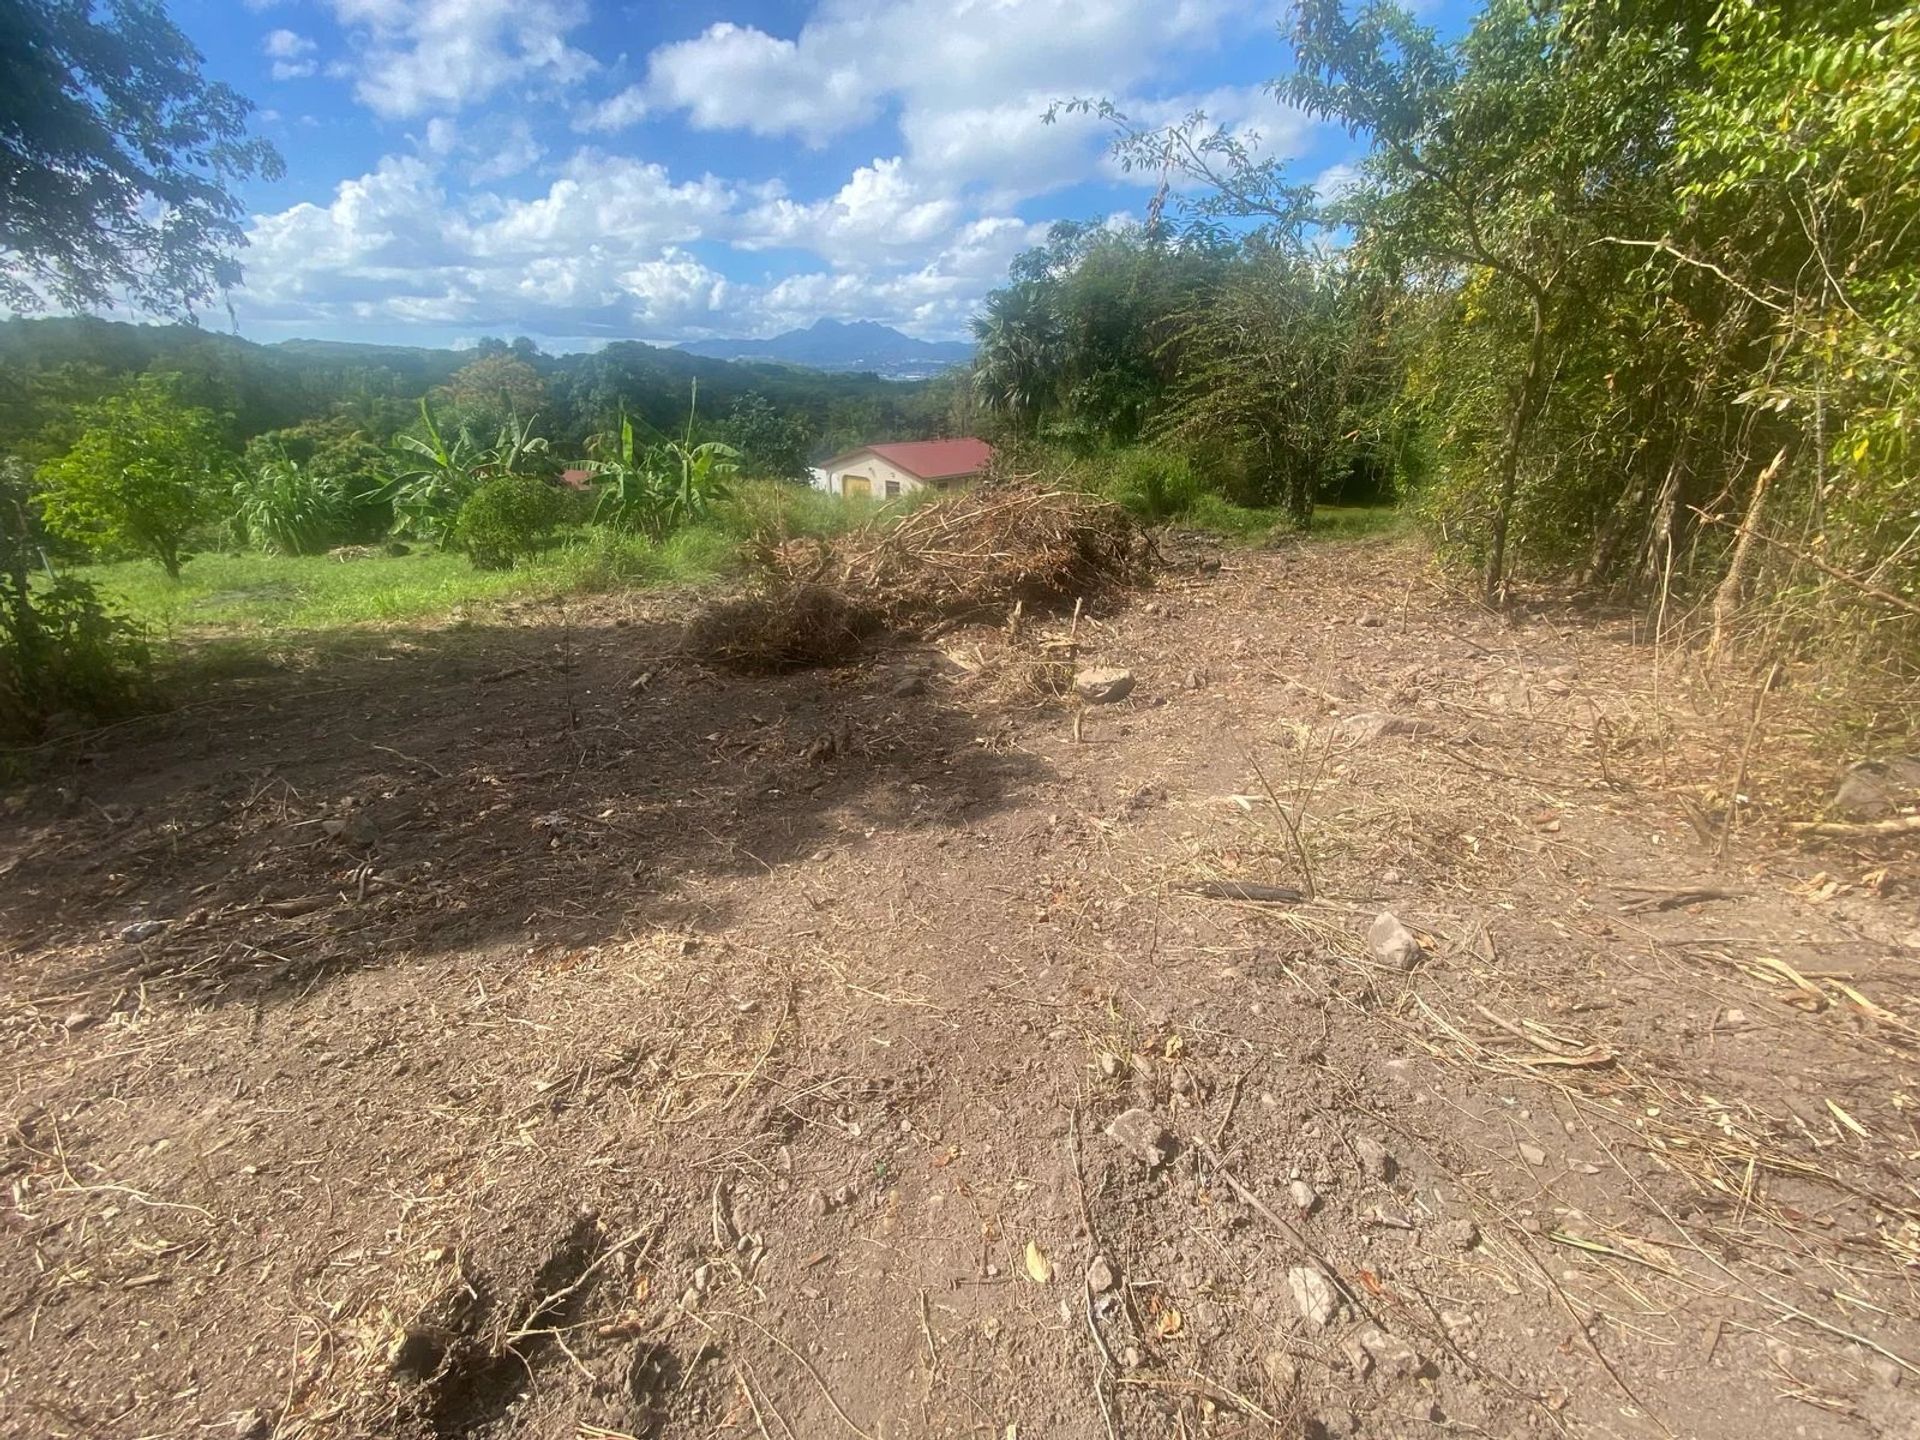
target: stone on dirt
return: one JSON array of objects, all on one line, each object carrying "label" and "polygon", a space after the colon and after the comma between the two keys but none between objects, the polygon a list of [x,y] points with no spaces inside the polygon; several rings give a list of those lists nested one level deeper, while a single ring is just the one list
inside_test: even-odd
[{"label": "stone on dirt", "polygon": [[1163,1164],[1173,1153],[1174,1139],[1164,1124],[1148,1109],[1136,1107],[1120,1113],[1106,1128],[1105,1133],[1124,1149],[1141,1160],[1151,1169]]},{"label": "stone on dirt", "polygon": [[1308,1266],[1300,1266],[1289,1269],[1287,1277],[1288,1286],[1295,1304],[1303,1318],[1314,1328],[1324,1328],[1336,1315],[1340,1306],[1339,1296],[1329,1281],[1318,1269]]},{"label": "stone on dirt", "polygon": [[1383,1181],[1391,1179],[1397,1168],[1394,1157],[1385,1145],[1372,1137],[1361,1137],[1355,1141],[1354,1150],[1364,1172],[1371,1178]]},{"label": "stone on dirt", "polygon": [[1089,704],[1101,704],[1117,702],[1127,697],[1134,687],[1134,676],[1130,670],[1116,667],[1095,667],[1081,670],[1076,674],[1074,684],[1077,694]]},{"label": "stone on dirt", "polygon": [[1434,728],[1431,722],[1383,712],[1360,712],[1341,719],[1334,727],[1335,733],[1343,737],[1364,742],[1391,737],[1415,737],[1428,733]]},{"label": "stone on dirt", "polygon": [[1881,759],[1863,760],[1848,768],[1829,807],[1834,814],[1848,820],[1871,820],[1887,817],[1906,806],[1920,801],[1920,755],[1900,755]]},{"label": "stone on dirt", "polygon": [[1289,1194],[1293,1204],[1303,1215],[1311,1212],[1317,1204],[1319,1197],[1313,1186],[1304,1180],[1295,1179],[1289,1183]]},{"label": "stone on dirt", "polygon": [[1418,940],[1392,913],[1383,911],[1377,915],[1368,932],[1368,944],[1373,954],[1381,963],[1400,971],[1411,970],[1422,954]]},{"label": "stone on dirt", "polygon": [[1413,1376],[1420,1367],[1421,1362],[1418,1354],[1406,1341],[1375,1326],[1370,1326],[1359,1334],[1359,1343],[1383,1379],[1404,1379]]},{"label": "stone on dirt", "polygon": [[1086,1271],[1086,1284],[1089,1291],[1094,1294],[1103,1294],[1112,1289],[1115,1283],[1115,1277],[1110,1264],[1105,1257],[1096,1255]]},{"label": "stone on dirt", "polygon": [[1298,1382],[1298,1367],[1291,1355],[1284,1351],[1276,1349],[1265,1353],[1262,1363],[1269,1382],[1278,1393],[1291,1394]]},{"label": "stone on dirt", "polygon": [[141,943],[162,933],[166,928],[166,922],[158,920],[141,920],[130,923],[122,928],[119,933],[120,940],[129,943]]}]

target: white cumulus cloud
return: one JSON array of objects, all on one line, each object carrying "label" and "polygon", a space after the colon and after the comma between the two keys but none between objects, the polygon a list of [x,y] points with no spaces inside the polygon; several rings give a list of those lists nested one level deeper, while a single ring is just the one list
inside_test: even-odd
[{"label": "white cumulus cloud", "polygon": [[558,86],[576,83],[596,68],[592,57],[568,43],[567,36],[587,19],[586,0],[332,0],[332,8],[358,55],[352,70],[356,98],[381,116],[408,117],[435,111],[452,111],[483,102],[501,90],[534,77]]}]

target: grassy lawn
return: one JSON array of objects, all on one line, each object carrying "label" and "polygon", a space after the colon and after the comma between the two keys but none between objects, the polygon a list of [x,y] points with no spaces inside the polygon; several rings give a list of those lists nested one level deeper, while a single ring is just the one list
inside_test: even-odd
[{"label": "grassy lawn", "polygon": [[[1191,508],[1170,523],[1179,527],[1207,531],[1234,541],[1251,544],[1264,540],[1275,528],[1287,522],[1286,512],[1279,508],[1237,506],[1214,495],[1203,495]],[[1341,506],[1316,505],[1309,537],[1315,540],[1348,540],[1399,533],[1411,527],[1411,519],[1403,510],[1392,506]]]},{"label": "grassy lawn", "polygon": [[335,629],[346,626],[439,617],[461,606],[520,597],[703,583],[736,568],[740,542],[754,535],[834,534],[881,511],[882,506],[845,502],[789,483],[740,481],[709,522],[674,533],[659,543],[581,525],[565,532],[537,558],[507,571],[477,571],[464,554],[421,547],[405,556],[376,555],[345,561],[326,556],[281,557],[252,552],[198,554],[173,582],[151,561],[126,561],[77,567],[71,573],[94,582],[103,596],[162,637]]},{"label": "grassy lawn", "polygon": [[[740,541],[752,533],[829,534],[871,517],[881,508],[843,502],[790,487],[743,486],[711,523],[678,532],[659,544],[584,527],[565,534],[535,560],[508,571],[476,571],[464,554],[422,548],[404,556],[375,555],[345,562],[325,556],[287,558],[255,553],[202,553],[191,560],[173,582],[151,561],[125,561],[74,568],[73,573],[94,582],[102,594],[162,638],[215,637],[249,641],[277,632],[322,631],[357,625],[434,618],[464,606],[520,597],[702,583],[734,569]],[[1239,507],[1209,494],[1172,523],[1252,545],[1285,519],[1278,509]],[[1397,508],[1321,506],[1315,512],[1312,538],[1337,540],[1397,532],[1410,523]]]},{"label": "grassy lawn", "polygon": [[721,573],[731,564],[734,540],[718,530],[690,529],[657,546],[635,538],[578,533],[549,548],[537,560],[508,571],[477,571],[463,554],[423,550],[403,556],[378,555],[346,562],[328,557],[280,557],[256,553],[197,555],[173,582],[151,561],[126,561],[74,568],[73,574],[94,582],[103,596],[164,637],[225,630],[322,630],[363,623],[400,621],[442,615],[461,605],[522,596],[700,581]]}]

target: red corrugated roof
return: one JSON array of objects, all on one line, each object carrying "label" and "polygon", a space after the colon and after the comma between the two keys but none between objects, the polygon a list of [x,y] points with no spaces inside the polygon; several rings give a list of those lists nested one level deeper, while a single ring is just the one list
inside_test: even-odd
[{"label": "red corrugated roof", "polygon": [[864,446],[828,461],[825,468],[831,468],[855,456],[869,452],[874,453],[900,469],[923,480],[937,480],[975,474],[985,470],[993,455],[993,447],[983,440],[967,438],[879,444]]}]

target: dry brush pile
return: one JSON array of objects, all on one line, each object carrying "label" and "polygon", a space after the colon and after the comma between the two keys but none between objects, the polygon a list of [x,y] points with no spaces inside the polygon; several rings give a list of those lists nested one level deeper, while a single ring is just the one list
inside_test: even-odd
[{"label": "dry brush pile", "polygon": [[774,671],[846,661],[881,632],[925,635],[948,625],[1004,618],[1016,605],[1033,612],[1097,600],[1145,580],[1153,550],[1147,535],[1124,509],[1088,495],[1017,478],[933,500],[896,517],[883,518],[829,541],[795,540],[760,550],[755,585],[748,593],[704,606],[687,627],[687,649],[694,657],[743,671]]}]

